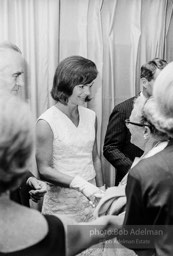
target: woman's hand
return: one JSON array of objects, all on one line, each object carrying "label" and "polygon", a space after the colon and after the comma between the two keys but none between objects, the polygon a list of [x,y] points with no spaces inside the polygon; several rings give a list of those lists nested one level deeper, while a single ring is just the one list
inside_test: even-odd
[{"label": "woman's hand", "polygon": [[79,191],[84,194],[87,198],[93,202],[95,198],[101,198],[104,194],[104,192],[94,185],[89,182],[88,182],[79,176],[75,176],[71,183],[70,182],[70,187],[75,189]]}]

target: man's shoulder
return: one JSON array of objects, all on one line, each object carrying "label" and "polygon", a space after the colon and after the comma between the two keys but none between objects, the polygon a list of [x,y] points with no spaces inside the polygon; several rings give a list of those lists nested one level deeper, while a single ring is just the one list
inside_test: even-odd
[{"label": "man's shoulder", "polygon": [[113,111],[126,112],[128,111],[130,113],[133,107],[133,104],[136,97],[134,97],[136,96],[132,97],[116,105],[115,106],[113,110]]},{"label": "man's shoulder", "polygon": [[129,98],[122,102],[116,105],[116,107],[123,106],[129,104],[133,104],[134,100],[136,97],[135,96],[130,98]]}]

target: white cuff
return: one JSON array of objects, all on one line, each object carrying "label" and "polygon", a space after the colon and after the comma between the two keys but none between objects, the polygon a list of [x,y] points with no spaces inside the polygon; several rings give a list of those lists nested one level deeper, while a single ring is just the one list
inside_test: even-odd
[{"label": "white cuff", "polygon": [[100,189],[94,185],[88,182],[79,176],[77,174],[77,177],[76,175],[70,184],[70,188],[72,188],[76,189],[81,192],[87,197],[89,197],[95,194],[95,193],[99,194],[97,193],[102,193]]},{"label": "white cuff", "polygon": [[103,191],[106,191],[106,185],[104,184],[103,186],[99,187],[98,188]]}]

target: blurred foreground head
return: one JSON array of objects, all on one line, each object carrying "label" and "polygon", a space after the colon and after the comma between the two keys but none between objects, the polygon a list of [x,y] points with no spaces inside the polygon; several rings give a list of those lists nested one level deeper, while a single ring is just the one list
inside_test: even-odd
[{"label": "blurred foreground head", "polygon": [[156,80],[154,84],[153,95],[153,99],[150,100],[145,104],[144,109],[144,113],[148,120],[149,121],[160,131],[164,133],[166,133],[169,138],[173,138],[173,62],[171,62],[161,71]]},{"label": "blurred foreground head", "polygon": [[[28,105],[21,100],[17,97],[4,90],[0,90],[0,194],[8,190],[12,190],[16,188],[21,183],[22,179],[25,174],[25,171],[29,164],[33,148],[34,142],[34,124]],[[0,88],[4,86],[0,83]]]}]

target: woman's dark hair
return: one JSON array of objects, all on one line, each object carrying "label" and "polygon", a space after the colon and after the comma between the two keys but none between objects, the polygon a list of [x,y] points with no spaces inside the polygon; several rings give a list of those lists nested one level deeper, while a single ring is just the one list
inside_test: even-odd
[{"label": "woman's dark hair", "polygon": [[95,63],[90,60],[80,56],[70,56],[72,57],[67,57],[67,58],[60,62],[55,72],[53,83],[53,86],[51,91],[51,95],[54,100],[63,104],[66,105],[68,101],[68,99],[72,94],[74,87],[77,85],[84,84],[82,85],[90,84],[97,76],[98,72]]}]

